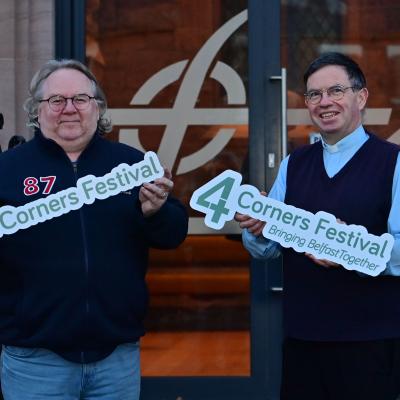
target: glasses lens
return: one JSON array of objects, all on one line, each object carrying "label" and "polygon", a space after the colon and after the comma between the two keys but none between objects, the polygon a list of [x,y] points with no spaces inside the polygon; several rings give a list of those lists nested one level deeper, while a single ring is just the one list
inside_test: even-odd
[{"label": "glasses lens", "polygon": [[66,102],[66,100],[64,97],[60,96],[53,96],[48,99],[48,101],[50,108],[54,111],[58,111],[62,110],[65,106]]},{"label": "glasses lens", "polygon": [[329,96],[334,100],[339,100],[344,97],[345,88],[335,86],[328,89],[327,92],[328,96]]},{"label": "glasses lens", "polygon": [[307,93],[306,96],[307,101],[312,104],[317,104],[321,100],[321,96],[322,96],[321,92],[317,91],[311,91]]},{"label": "glasses lens", "polygon": [[88,107],[89,103],[91,99],[88,95],[82,94],[81,94],[73,97],[72,101],[74,105],[77,109],[82,110]]}]

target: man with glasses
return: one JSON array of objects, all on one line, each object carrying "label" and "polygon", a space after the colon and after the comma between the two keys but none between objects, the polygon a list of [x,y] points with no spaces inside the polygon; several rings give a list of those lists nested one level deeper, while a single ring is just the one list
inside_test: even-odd
[{"label": "man with glasses", "polygon": [[[62,400],[94,399],[113,400],[139,400],[140,383],[139,340],[144,333],[143,321],[149,301],[145,281],[149,248],[174,248],[184,240],[187,232],[187,214],[182,204],[169,195],[173,188],[171,173],[165,168],[164,177],[82,207],[0,239],[0,341],[3,345],[1,383],[5,400],[57,399]],[[30,95],[25,104],[31,126],[35,127],[35,137],[27,143],[0,155],[0,206],[22,206],[47,196],[76,186],[78,179],[88,175],[103,176],[122,163],[130,165],[143,161],[144,154],[126,145],[106,140],[102,135],[111,130],[111,125],[105,114],[107,108],[105,96],[93,74],[82,63],[72,60],[48,61],[33,78],[30,88]],[[66,195],[57,202],[49,201],[48,206],[56,211],[73,199]],[[0,217],[0,224],[11,224],[5,211]],[[30,210],[45,212],[37,207]]]},{"label": "man with glasses", "polygon": [[342,223],[364,225],[371,234],[380,235],[387,231],[395,237],[395,245],[385,271],[379,277],[372,277],[348,270],[330,261],[281,247],[276,243],[261,236],[264,222],[239,214],[235,215],[243,230],[243,243],[253,256],[260,259],[274,258],[283,253],[284,273],[284,340],[281,400],[395,400],[399,392],[400,348],[400,175],[399,148],[378,138],[365,130],[362,124],[362,115],[368,96],[364,74],[352,59],[339,53],[326,53],[311,63],[304,75],[304,82],[306,86],[305,99],[312,121],[319,129],[323,141],[296,150],[281,163],[278,176],[268,196],[311,212],[326,211],[336,216]]}]

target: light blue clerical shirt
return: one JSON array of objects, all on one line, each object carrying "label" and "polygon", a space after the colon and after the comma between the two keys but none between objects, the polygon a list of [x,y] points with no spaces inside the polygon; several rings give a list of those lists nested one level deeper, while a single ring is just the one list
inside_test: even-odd
[{"label": "light blue clerical shirt", "polygon": [[[323,157],[325,169],[329,177],[335,176],[345,165],[369,138],[361,124],[356,130],[332,146],[322,140],[323,150]],[[388,232],[395,237],[395,242],[390,260],[383,274],[390,275],[400,276],[400,184],[399,180],[400,172],[400,155],[399,153],[393,179],[392,190],[392,204],[388,220]],[[244,245],[253,257],[260,259],[266,259],[278,257],[281,253],[279,243],[267,239],[262,236],[256,237],[245,229],[243,232],[243,241]],[[288,156],[281,163],[276,180],[268,196],[276,200],[283,202],[286,194],[286,184],[288,160],[290,156]]]}]

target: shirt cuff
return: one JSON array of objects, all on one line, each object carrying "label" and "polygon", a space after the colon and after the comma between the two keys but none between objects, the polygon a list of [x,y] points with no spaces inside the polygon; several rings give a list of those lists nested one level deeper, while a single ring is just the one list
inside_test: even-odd
[{"label": "shirt cuff", "polygon": [[257,237],[255,236],[246,229],[244,229],[242,233],[242,237],[243,243],[245,247],[249,252],[251,256],[257,259],[269,259],[278,257],[281,253],[279,244],[271,240],[267,239],[261,235]]}]

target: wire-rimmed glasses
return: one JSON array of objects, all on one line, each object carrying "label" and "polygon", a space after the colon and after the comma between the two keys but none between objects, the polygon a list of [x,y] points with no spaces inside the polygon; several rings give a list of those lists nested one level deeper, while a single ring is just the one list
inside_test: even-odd
[{"label": "wire-rimmed glasses", "polygon": [[354,90],[359,88],[355,86],[344,87],[339,85],[335,85],[326,89],[320,90],[311,90],[305,93],[304,94],[306,103],[309,103],[314,105],[319,104],[322,99],[324,91],[326,92],[328,97],[333,101],[337,101],[341,100],[344,96],[346,91],[350,89]]},{"label": "wire-rimmed glasses", "polygon": [[39,100],[39,102],[44,102],[44,101],[48,102],[50,109],[55,112],[59,112],[63,110],[66,106],[68,100],[71,100],[75,108],[80,111],[87,109],[91,100],[95,98],[94,96],[90,96],[86,94],[78,94],[72,97],[67,97],[60,95],[55,95],[48,98]]}]

